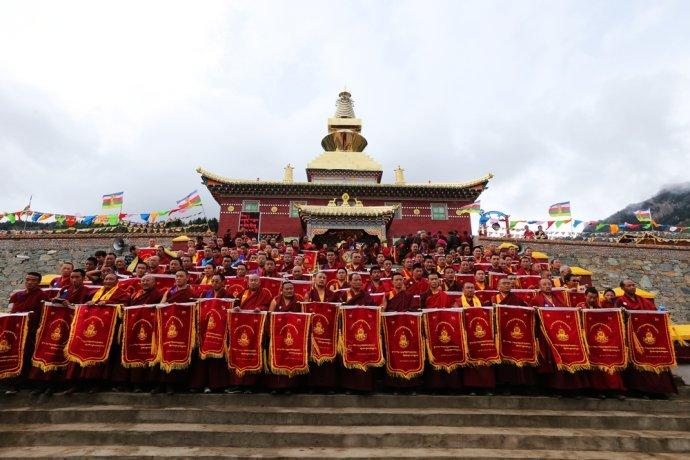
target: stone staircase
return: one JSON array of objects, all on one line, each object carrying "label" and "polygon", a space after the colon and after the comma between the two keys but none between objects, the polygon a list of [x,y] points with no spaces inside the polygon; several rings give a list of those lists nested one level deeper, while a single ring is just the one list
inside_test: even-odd
[{"label": "stone staircase", "polygon": [[0,397],[0,458],[82,458],[88,456],[103,458],[316,458],[426,458],[501,459],[550,458],[591,459],[690,458],[690,396],[684,387],[680,396],[669,400],[629,399],[625,401],[591,399],[561,399],[545,396],[449,396],[376,394],[369,396],[339,395],[227,395],[179,394],[174,396],[118,393],[78,394],[40,399],[24,393]]}]

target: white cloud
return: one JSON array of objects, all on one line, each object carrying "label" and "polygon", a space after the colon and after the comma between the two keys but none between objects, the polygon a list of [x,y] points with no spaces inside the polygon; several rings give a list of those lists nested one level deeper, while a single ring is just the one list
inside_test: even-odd
[{"label": "white cloud", "polygon": [[665,184],[688,179],[684,166],[690,163],[690,57],[687,50],[690,6],[687,2],[613,2],[588,4],[580,2],[294,2],[14,2],[0,3],[0,156],[4,169],[0,210],[17,209],[34,193],[34,208],[51,212],[97,212],[101,194],[124,190],[126,209],[133,212],[167,208],[194,188],[201,188],[195,169],[199,164],[226,176],[280,178],[288,161],[300,170],[317,153],[338,91],[346,84],[353,94],[371,154],[385,166],[384,180],[393,180],[392,169],[402,164],[410,181],[465,181],[491,171],[497,175],[482,199],[484,208],[501,209],[517,217],[544,218],[549,204],[570,199],[578,219],[603,217],[631,202],[642,200]]}]

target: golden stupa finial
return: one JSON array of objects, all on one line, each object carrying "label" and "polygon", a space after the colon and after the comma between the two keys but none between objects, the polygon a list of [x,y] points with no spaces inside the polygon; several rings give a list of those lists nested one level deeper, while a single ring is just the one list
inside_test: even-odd
[{"label": "golden stupa finial", "polygon": [[404,184],[405,184],[404,171],[404,169],[399,166],[395,169],[395,183],[399,185]]},{"label": "golden stupa finial", "polygon": [[283,182],[286,183],[292,183],[294,180],[293,176],[294,168],[291,164],[288,164],[284,169],[284,177]]},{"label": "golden stupa finial", "polygon": [[351,94],[346,87],[339,93],[339,97],[336,101],[336,107],[335,118],[356,118],[354,112],[353,106],[353,102],[351,98]]}]

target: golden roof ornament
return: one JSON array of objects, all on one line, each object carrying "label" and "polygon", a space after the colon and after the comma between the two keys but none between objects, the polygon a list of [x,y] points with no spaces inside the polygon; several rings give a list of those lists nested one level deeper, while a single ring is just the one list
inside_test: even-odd
[{"label": "golden roof ornament", "polygon": [[404,171],[404,169],[399,166],[395,169],[395,182],[398,186],[399,185],[405,184]]},{"label": "golden roof ornament", "polygon": [[293,183],[294,181],[293,175],[294,169],[294,167],[290,164],[288,164],[284,169],[284,175],[283,182],[286,183]]},{"label": "golden roof ornament", "polygon": [[336,104],[335,118],[355,118],[353,106],[353,102],[351,99],[351,94],[346,90],[348,89],[343,89],[339,94]]}]

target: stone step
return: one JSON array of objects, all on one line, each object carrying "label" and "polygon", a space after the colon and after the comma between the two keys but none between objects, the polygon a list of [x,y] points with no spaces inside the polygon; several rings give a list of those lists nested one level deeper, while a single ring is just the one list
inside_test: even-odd
[{"label": "stone step", "polygon": [[167,459],[172,458],[187,460],[218,460],[226,458],[245,459],[265,458],[270,459],[332,458],[354,460],[375,458],[398,459],[417,459],[421,458],[479,460],[499,458],[503,460],[550,459],[591,460],[604,458],[608,460],[640,460],[647,459],[672,460],[685,458],[684,454],[658,453],[643,453],[608,451],[540,450],[523,450],[468,448],[450,449],[425,448],[403,449],[379,448],[261,448],[177,447],[127,446],[107,445],[101,446],[90,445],[77,447],[49,446],[24,447],[20,450],[15,448],[0,448],[0,459],[38,459],[53,460],[83,458],[89,457],[103,460],[125,458]]},{"label": "stone step", "polygon": [[690,413],[690,397],[676,397],[666,400],[649,400],[637,398],[629,398],[624,401],[612,399],[601,400],[597,398],[587,397],[581,399],[546,396],[495,395],[491,396],[447,395],[397,395],[387,394],[353,395],[337,394],[333,395],[315,394],[272,395],[264,393],[246,394],[196,394],[182,393],[169,396],[163,394],[102,392],[93,394],[78,393],[68,396],[54,395],[48,399],[30,396],[28,392],[22,392],[10,396],[0,395],[0,407],[22,407],[32,405],[39,405],[45,408],[60,407],[66,404],[121,405],[133,405],[141,408],[162,407],[203,407],[225,408],[259,406],[306,407],[421,408],[460,408],[537,410],[544,409],[568,411],[578,410],[591,411],[633,411],[645,413]]},{"label": "stone step", "polygon": [[690,453],[690,437],[686,431],[622,430],[573,429],[567,428],[408,426],[247,425],[159,423],[155,424],[73,423],[69,424],[4,424],[0,447],[110,445],[161,446],[263,448],[267,446],[345,448],[464,448],[527,450],[552,450]]},{"label": "stone step", "polygon": [[626,411],[571,411],[514,409],[438,408],[378,408],[360,407],[356,408],[257,406],[222,408],[206,407],[185,407],[141,408],[135,405],[78,405],[66,401],[64,407],[46,408],[36,405],[0,409],[0,427],[5,424],[31,424],[48,423],[55,424],[88,423],[172,423],[274,425],[321,425],[362,426],[385,425],[513,427],[594,428],[609,429],[690,431],[690,414],[663,414]]}]

